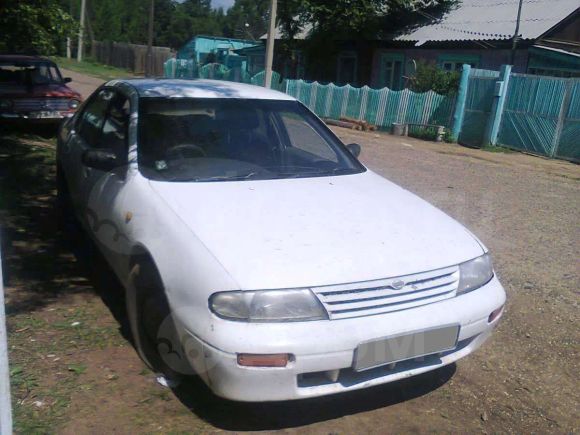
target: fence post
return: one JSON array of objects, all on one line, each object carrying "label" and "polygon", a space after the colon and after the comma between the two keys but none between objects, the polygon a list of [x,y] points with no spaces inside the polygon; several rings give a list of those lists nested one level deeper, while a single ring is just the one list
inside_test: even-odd
[{"label": "fence post", "polygon": [[2,263],[0,252],[0,434],[4,435],[8,435],[12,434],[12,416],[11,409],[10,386],[8,359],[7,336],[4,303],[4,293],[2,271],[1,265]]},{"label": "fence post", "polygon": [[463,64],[462,73],[459,86],[453,119],[452,137],[454,141],[458,141],[457,140],[461,131],[464,116],[467,96],[467,91],[469,83],[469,77],[471,69],[471,66],[467,64]]},{"label": "fence post", "polygon": [[562,102],[554,135],[552,144],[550,157],[556,156],[566,116],[571,100],[572,88],[573,83],[573,79],[567,79],[565,86],[565,90],[564,95]]},{"label": "fence post", "polygon": [[365,85],[362,89],[362,91],[363,95],[362,95],[360,108],[359,113],[359,120],[365,120],[368,101],[369,87]]},{"label": "fence post", "polygon": [[496,145],[499,131],[500,124],[507,94],[507,90],[511,74],[512,66],[510,65],[502,65],[498,81],[496,81],[494,92],[494,98],[483,139],[483,145]]}]

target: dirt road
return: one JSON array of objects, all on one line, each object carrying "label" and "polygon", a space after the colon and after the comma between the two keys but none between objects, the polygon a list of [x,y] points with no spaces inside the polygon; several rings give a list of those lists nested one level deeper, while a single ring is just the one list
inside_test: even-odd
[{"label": "dirt road", "polygon": [[362,144],[362,160],[371,168],[438,206],[473,230],[491,250],[497,271],[509,295],[505,317],[492,340],[476,353],[454,365],[420,377],[359,392],[297,402],[269,404],[239,404],[218,399],[194,378],[173,391],[160,387],[136,355],[128,337],[121,292],[97,254],[83,242],[62,243],[68,238],[56,230],[54,210],[54,155],[38,137],[0,137],[0,217],[9,322],[10,356],[17,432],[104,433],[230,431],[286,429],[315,433],[451,432],[575,433],[580,428],[578,303],[580,243],[580,166],[518,154],[501,154],[374,134],[336,129],[344,141]]},{"label": "dirt road", "polygon": [[61,69],[62,77],[69,77],[73,80],[69,85],[70,87],[80,93],[84,99],[88,98],[105,80],[98,78],[79,73],[69,70],[65,69]]}]

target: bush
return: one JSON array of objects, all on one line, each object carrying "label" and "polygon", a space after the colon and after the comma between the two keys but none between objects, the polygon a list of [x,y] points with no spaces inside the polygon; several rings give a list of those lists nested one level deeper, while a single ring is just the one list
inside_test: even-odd
[{"label": "bush", "polygon": [[410,78],[410,89],[416,92],[425,92],[432,90],[440,94],[445,95],[453,94],[457,92],[461,75],[461,73],[456,71],[445,71],[432,64],[428,64],[420,62],[417,66],[416,74]]}]

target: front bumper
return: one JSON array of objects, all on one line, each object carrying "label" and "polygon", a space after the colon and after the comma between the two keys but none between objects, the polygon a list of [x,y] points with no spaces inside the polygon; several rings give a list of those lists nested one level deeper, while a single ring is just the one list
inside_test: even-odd
[{"label": "front bumper", "polygon": [[[398,380],[436,369],[458,360],[480,347],[491,334],[501,315],[490,323],[488,319],[491,312],[505,305],[505,291],[495,276],[488,284],[478,290],[447,300],[411,309],[379,315],[330,321],[302,322],[281,324],[245,324],[217,319],[210,327],[214,337],[203,340],[190,332],[198,357],[191,360],[192,364],[211,389],[219,396],[238,401],[270,401],[296,399],[318,396],[365,388]],[[380,338],[425,330],[449,324],[459,324],[460,328],[457,347],[453,350],[430,356],[399,362],[393,367],[384,366],[360,372],[352,370],[354,352],[359,343]],[[294,357],[285,368],[265,368],[243,367],[237,364],[237,353],[291,353]]]}]

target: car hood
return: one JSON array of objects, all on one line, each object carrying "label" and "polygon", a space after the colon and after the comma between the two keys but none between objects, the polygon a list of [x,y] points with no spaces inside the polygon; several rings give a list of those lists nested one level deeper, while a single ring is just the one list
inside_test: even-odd
[{"label": "car hood", "polygon": [[331,177],[273,180],[190,183],[150,181],[150,185],[217,259],[242,289],[265,289],[329,285],[394,277],[455,265],[481,255],[484,249],[467,230],[453,219],[413,194],[371,172]]},{"label": "car hood", "polygon": [[61,97],[76,98],[80,99],[80,94],[63,84],[49,84],[47,85],[34,85],[29,87],[25,86],[0,86],[0,97],[22,98],[47,97]]}]

